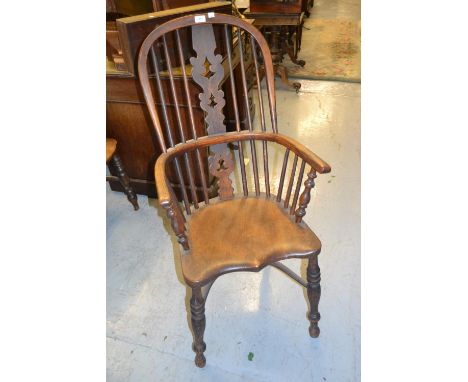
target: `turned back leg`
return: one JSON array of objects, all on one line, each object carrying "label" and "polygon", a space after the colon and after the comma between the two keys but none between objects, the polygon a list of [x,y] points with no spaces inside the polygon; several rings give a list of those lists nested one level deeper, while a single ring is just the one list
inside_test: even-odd
[{"label": "turned back leg", "polygon": [[192,288],[192,296],[190,301],[191,315],[191,319],[194,336],[193,349],[196,354],[195,358],[195,362],[196,366],[200,367],[204,367],[206,363],[205,355],[203,354],[206,348],[206,344],[203,340],[206,322],[205,313],[205,300],[202,294],[201,288]]},{"label": "turned back leg", "polygon": [[309,261],[307,269],[307,291],[308,297],[310,304],[310,311],[308,317],[310,321],[309,333],[311,337],[315,338],[319,336],[320,332],[318,325],[318,321],[320,320],[320,314],[318,310],[318,306],[320,298],[321,292],[320,282],[321,280],[320,273],[320,269],[318,265],[318,254],[309,258]]},{"label": "turned back leg", "polygon": [[124,169],[122,162],[120,158],[117,154],[114,154],[110,161],[111,166],[114,168],[119,181],[123,188],[128,200],[133,206],[135,211],[139,209],[138,200],[137,202],[137,197],[132,187],[131,187],[129,178]]}]

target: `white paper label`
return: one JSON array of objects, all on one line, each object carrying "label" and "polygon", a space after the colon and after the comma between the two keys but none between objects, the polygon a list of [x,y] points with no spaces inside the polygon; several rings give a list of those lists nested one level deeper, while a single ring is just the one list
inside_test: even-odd
[{"label": "white paper label", "polygon": [[213,12],[208,12],[208,18],[214,18],[215,17],[215,13]]},{"label": "white paper label", "polygon": [[199,16],[195,16],[195,22],[198,23],[202,23],[206,22],[206,17],[203,15],[197,15]]}]

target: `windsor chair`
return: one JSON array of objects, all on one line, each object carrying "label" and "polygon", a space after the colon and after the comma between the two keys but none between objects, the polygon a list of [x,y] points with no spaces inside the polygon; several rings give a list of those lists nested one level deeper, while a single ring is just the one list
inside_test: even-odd
[{"label": "windsor chair", "polygon": [[[144,95],[162,152],[155,165],[155,175],[160,204],[165,209],[180,246],[180,258],[183,277],[193,293],[190,300],[191,320],[194,337],[195,364],[201,368],[207,363],[204,355],[205,305],[211,284],[222,274],[238,271],[259,271],[268,265],[278,268],[307,289],[310,311],[308,315],[310,336],[317,337],[320,332],[319,327],[320,271],[317,258],[321,248],[321,242],[303,220],[317,173],[326,173],[331,170],[329,165],[301,144],[288,137],[278,133],[273,66],[267,43],[261,33],[249,23],[231,15],[209,13],[181,17],[167,22],[151,32],[142,44],[138,59],[138,72]],[[253,58],[257,85],[258,121],[247,118],[248,130],[242,131],[238,110],[239,102],[249,103],[244,62],[249,54]],[[234,106],[237,131],[226,133],[223,111],[225,96],[222,86],[225,72],[229,74],[230,94]],[[170,102],[176,110],[177,118],[170,120],[166,108],[157,109],[154,102],[163,98],[160,74],[162,70],[169,73],[171,86]],[[307,281],[303,279],[279,261],[290,258],[308,258]],[[205,112],[206,135],[198,137],[192,111],[193,103],[198,101]],[[185,30],[190,38],[183,40],[192,44],[191,57],[184,57],[180,30]],[[238,63],[242,67],[241,76],[242,91],[236,93],[233,65]],[[198,100],[190,97],[188,76],[200,86]],[[170,173],[177,175],[180,184],[188,185],[181,188],[180,203],[177,198]],[[209,198],[207,190],[212,180],[218,186],[218,197]],[[185,120],[178,110],[182,98],[186,99],[188,110]],[[260,61],[264,68],[266,90],[261,89]],[[181,81],[186,89],[182,92],[176,92],[175,81]],[[269,156],[279,158],[277,169],[269,163]],[[169,55],[168,39],[173,43],[176,55]],[[181,143],[174,145],[173,131],[178,132]],[[202,187],[195,187],[194,176],[201,178]],[[276,169],[279,175],[277,187],[273,178]],[[178,129],[171,129],[173,123]]]}]

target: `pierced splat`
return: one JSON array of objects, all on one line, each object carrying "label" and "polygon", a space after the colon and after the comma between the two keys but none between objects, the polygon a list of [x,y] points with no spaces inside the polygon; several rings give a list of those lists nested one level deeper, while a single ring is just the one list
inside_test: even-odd
[{"label": "pierced splat", "polygon": [[230,151],[226,149],[222,152],[216,152],[211,155],[209,159],[209,165],[210,173],[218,179],[217,181],[219,198],[222,200],[228,200],[234,198],[234,192],[230,175],[233,171],[234,164],[232,159],[232,155]]},{"label": "pierced splat", "polygon": [[212,94],[209,99],[210,101],[209,106],[213,108],[217,105],[216,100],[215,102],[215,98]]},{"label": "pierced splat", "polygon": [[201,108],[206,112],[205,120],[207,124],[207,131],[208,135],[227,132],[224,122],[225,117],[222,111],[225,105],[224,92],[219,88],[224,75],[224,69],[222,65],[223,56],[214,54],[217,45],[212,25],[197,25],[192,27],[192,34],[193,48],[198,56],[190,58],[193,80],[204,90],[199,94],[200,104]]},{"label": "pierced splat", "polygon": [[[224,75],[224,69],[222,65],[222,55],[215,55],[216,42],[212,25],[198,25],[192,27],[192,34],[193,48],[198,55],[189,59],[193,67],[192,74],[194,81],[204,90],[199,94],[200,104],[201,108],[206,112],[205,120],[207,125],[207,131],[208,135],[226,133],[226,128],[224,121],[225,117],[222,111],[225,105],[224,92],[219,88]],[[233,172],[233,165],[232,155],[225,143],[211,147],[212,152],[209,158],[209,165],[210,173],[218,179],[217,183],[219,187],[218,193],[221,200],[233,199],[234,195],[230,174]]]}]

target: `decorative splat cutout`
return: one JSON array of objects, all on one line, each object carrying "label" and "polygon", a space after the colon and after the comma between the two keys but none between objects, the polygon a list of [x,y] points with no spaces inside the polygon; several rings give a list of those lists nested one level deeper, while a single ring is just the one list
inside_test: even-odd
[{"label": "decorative splat cutout", "polygon": [[216,43],[212,25],[198,25],[192,26],[192,33],[193,49],[198,55],[189,59],[192,65],[192,76],[194,80],[203,90],[199,95],[200,103],[201,108],[206,112],[205,120],[207,124],[207,131],[209,135],[226,132],[226,127],[224,123],[225,118],[222,111],[225,105],[224,93],[220,88],[220,84],[224,76],[224,69],[222,65],[222,55],[215,55]]},{"label": "decorative splat cutout", "polygon": [[232,153],[227,149],[220,153],[213,153],[209,158],[209,167],[210,173],[218,179],[217,184],[219,188],[218,190],[219,198],[222,200],[226,200],[234,198],[234,191],[232,186],[232,182],[230,178],[230,174],[232,173],[234,164],[232,158]]},{"label": "decorative splat cutout", "polygon": [[[206,112],[205,119],[207,126],[207,135],[226,133],[226,128],[224,121],[225,117],[222,111],[225,105],[224,92],[219,88],[224,75],[224,69],[222,65],[222,55],[215,55],[216,43],[215,37],[212,25],[206,24],[192,26],[192,34],[193,48],[197,56],[190,59],[192,66],[192,76],[194,80],[203,90],[199,95],[200,103],[201,108]],[[233,198],[234,194],[230,175],[233,171],[234,164],[232,158],[232,154],[226,144],[220,144],[212,147],[209,159],[209,167],[210,173],[218,179],[217,183],[219,187],[218,192],[220,199],[224,200]]]}]

